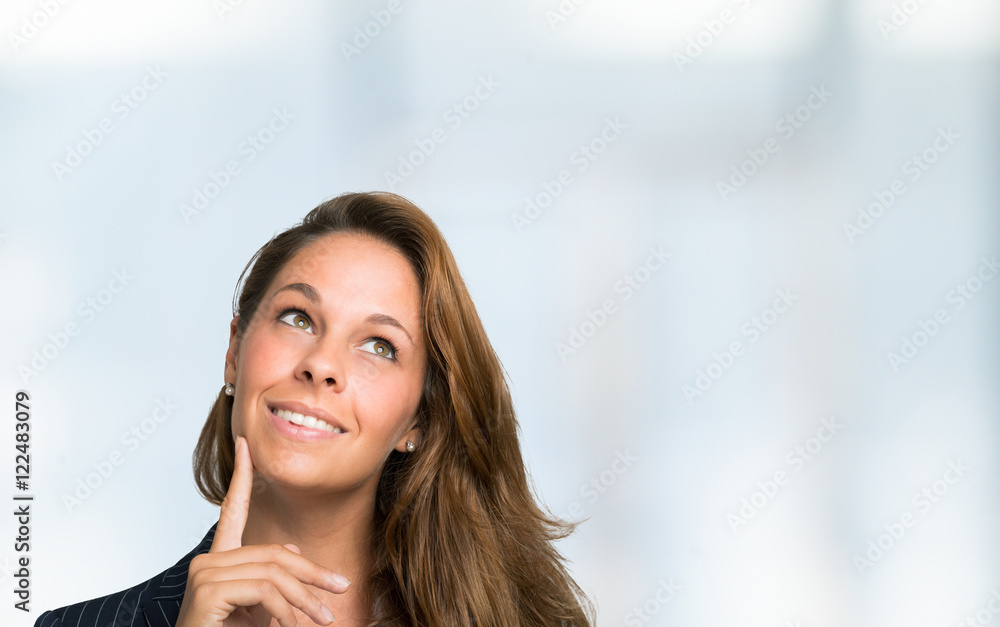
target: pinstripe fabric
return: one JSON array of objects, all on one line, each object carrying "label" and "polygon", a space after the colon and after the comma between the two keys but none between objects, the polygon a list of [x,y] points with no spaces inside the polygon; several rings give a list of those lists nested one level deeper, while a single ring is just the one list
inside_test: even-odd
[{"label": "pinstripe fabric", "polygon": [[209,551],[217,527],[217,523],[210,528],[201,542],[172,567],[133,587],[116,593],[47,611],[41,614],[34,623],[34,627],[174,627],[177,619],[187,580],[188,567],[193,557]]}]

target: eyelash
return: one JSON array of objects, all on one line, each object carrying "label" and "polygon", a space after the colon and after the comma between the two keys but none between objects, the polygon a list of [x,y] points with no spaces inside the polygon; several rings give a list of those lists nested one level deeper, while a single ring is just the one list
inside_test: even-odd
[{"label": "eyelash", "polygon": [[[388,357],[376,355],[394,361],[398,361],[400,351],[392,341],[382,336],[374,336],[368,339],[382,342],[389,346],[392,356]],[[308,314],[304,311],[300,309],[292,307],[293,308],[287,308],[280,312],[277,317],[279,321],[290,313],[297,313],[308,319],[311,326],[313,324]],[[289,325],[294,327],[294,325]]]}]

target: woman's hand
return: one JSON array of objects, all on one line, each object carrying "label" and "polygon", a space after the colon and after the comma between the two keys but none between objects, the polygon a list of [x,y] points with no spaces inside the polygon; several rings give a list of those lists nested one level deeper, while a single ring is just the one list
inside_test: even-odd
[{"label": "woman's hand", "polygon": [[253,480],[253,467],[245,437],[239,436],[236,442],[234,472],[229,489],[221,506],[220,517],[209,553],[196,555],[190,563],[186,587],[176,627],[269,627],[273,616],[282,627],[296,627],[297,620],[292,607],[296,607],[318,624],[329,625],[334,617],[306,584],[338,593],[345,593],[350,582],[345,578],[302,557],[295,546],[277,544],[242,546],[242,537],[247,518]]}]

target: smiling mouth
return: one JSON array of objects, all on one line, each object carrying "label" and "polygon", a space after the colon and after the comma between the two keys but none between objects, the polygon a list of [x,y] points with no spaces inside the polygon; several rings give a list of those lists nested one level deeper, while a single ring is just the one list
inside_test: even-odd
[{"label": "smiling mouth", "polygon": [[337,433],[345,432],[341,429],[313,416],[297,413],[286,409],[270,408],[274,415],[286,421],[305,427]]}]

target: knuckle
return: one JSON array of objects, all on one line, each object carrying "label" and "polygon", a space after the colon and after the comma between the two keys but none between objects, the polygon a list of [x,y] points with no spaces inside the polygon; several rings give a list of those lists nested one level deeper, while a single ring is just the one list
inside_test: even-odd
[{"label": "knuckle", "polygon": [[323,581],[328,580],[330,576],[335,574],[333,571],[317,564],[314,564],[312,571],[313,576],[316,581]]},{"label": "knuckle", "polygon": [[206,554],[202,553],[193,557],[189,564],[189,578],[203,567],[203,564]]},{"label": "knuckle", "polygon": [[206,575],[204,569],[197,572],[189,573],[189,579],[188,577],[189,584],[192,588],[197,589],[204,586],[208,583]]},{"label": "knuckle", "polygon": [[322,609],[324,605],[320,599],[315,595],[310,595],[311,597],[309,604],[315,614],[322,614]]},{"label": "knuckle", "polygon": [[212,587],[211,583],[203,586],[197,587],[192,590],[192,600],[197,605],[202,605],[210,599],[213,593]]},{"label": "knuckle", "polygon": [[252,586],[255,592],[262,597],[270,597],[276,595],[278,591],[275,585],[270,581],[266,579],[253,580]]},{"label": "knuckle", "polygon": [[188,577],[188,585],[195,590],[199,590],[205,588],[211,588],[214,582],[209,574],[207,569],[205,570],[201,570]]},{"label": "knuckle", "polygon": [[264,564],[264,568],[268,577],[273,579],[283,574],[284,569],[276,563],[272,562],[268,562]]}]

